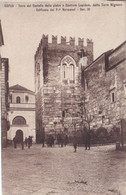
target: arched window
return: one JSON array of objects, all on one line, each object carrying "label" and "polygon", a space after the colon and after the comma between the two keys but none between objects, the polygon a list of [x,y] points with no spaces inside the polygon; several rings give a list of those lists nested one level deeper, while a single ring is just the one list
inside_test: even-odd
[{"label": "arched window", "polygon": [[12,125],[26,125],[26,121],[24,117],[20,116],[18,116],[14,118],[12,122]]},{"label": "arched window", "polygon": [[74,73],[74,65],[72,64],[70,64],[70,80],[72,80],[73,82],[75,74]]},{"label": "arched window", "polygon": [[61,67],[61,76],[63,81],[66,80],[74,81],[75,79],[75,70],[76,64],[75,60],[70,56],[69,55],[65,56],[61,61],[61,65],[60,63]]},{"label": "arched window", "polygon": [[16,103],[21,103],[20,98],[18,95],[16,98]]},{"label": "arched window", "polygon": [[63,79],[66,79],[66,64],[63,64]]}]

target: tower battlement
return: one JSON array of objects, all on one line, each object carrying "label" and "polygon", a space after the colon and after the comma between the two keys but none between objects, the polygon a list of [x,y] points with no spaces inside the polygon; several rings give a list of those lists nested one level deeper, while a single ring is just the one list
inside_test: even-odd
[{"label": "tower battlement", "polygon": [[70,48],[70,50],[73,46],[73,49],[84,49],[84,48],[88,50],[91,50],[89,49],[93,48],[93,43],[92,39],[87,39],[86,41],[86,45],[88,46],[84,46],[84,38],[80,38],[79,36],[78,40],[78,44],[75,44],[76,40],[75,37],[70,37],[68,41],[66,38],[66,35],[65,37],[61,36],[60,38],[60,42],[58,44],[58,36],[56,36],[52,35],[51,40],[51,42],[49,42],[49,37],[48,35],[44,35],[44,33],[40,42],[36,52],[35,57],[35,59],[39,52],[40,52],[41,48],[45,48],[47,47],[51,48],[51,47],[53,48],[54,47],[58,49],[63,48],[65,49],[65,46],[67,50],[68,49]]}]

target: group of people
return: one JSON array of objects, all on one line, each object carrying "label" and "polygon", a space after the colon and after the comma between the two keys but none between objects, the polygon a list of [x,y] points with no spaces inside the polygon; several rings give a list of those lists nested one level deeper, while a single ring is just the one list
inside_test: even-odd
[{"label": "group of people", "polygon": [[[88,131],[86,131],[85,140],[85,150],[89,149],[90,151],[90,140],[91,136],[90,138],[90,132]],[[78,141],[77,136],[75,131],[73,138],[73,140],[74,152],[76,152],[78,143]]]},{"label": "group of people", "polygon": [[53,147],[54,145],[54,141],[57,145],[58,144],[59,147],[62,147],[67,145],[68,143],[68,136],[67,135],[59,134],[61,133],[57,134],[56,138],[55,136],[51,134],[47,136],[46,140],[42,137],[41,141],[42,139],[42,147],[44,147],[45,141],[48,147]]},{"label": "group of people", "polygon": [[[52,147],[54,146],[54,142],[60,147],[66,146],[69,142],[69,138],[68,138],[67,134],[65,135],[61,133],[58,133],[56,137],[51,134],[47,136],[46,141],[45,138],[42,137],[42,147],[44,147],[45,143],[45,141],[48,147]],[[88,131],[87,130],[84,138],[85,140],[84,139],[85,146],[85,150],[89,149],[90,151],[90,132]],[[79,144],[77,132],[74,132],[74,135],[72,136],[72,140],[71,140],[73,144],[74,150],[75,153],[77,151],[77,147]]]},{"label": "group of people", "polygon": [[[28,138],[26,137],[24,142],[23,139],[20,139],[20,141],[16,135],[13,139],[14,147],[15,148],[17,148],[17,144],[20,143],[21,143],[22,149],[24,149],[24,143],[26,147],[30,148],[32,145],[32,138],[30,135]],[[67,135],[59,134],[61,133],[57,134],[56,141],[59,147],[62,147],[67,145],[69,141],[68,137]],[[55,142],[54,136],[50,134],[50,136],[49,134],[46,140],[46,143],[48,147],[53,147],[54,145],[54,140]],[[89,149],[90,151],[90,133],[91,132],[87,131],[85,137],[85,150]],[[74,132],[74,134],[72,138],[72,139],[74,150],[75,153],[77,151],[78,141],[78,137],[76,132]],[[42,147],[44,147],[45,142],[45,138],[42,138]]]},{"label": "group of people", "polygon": [[28,146],[29,149],[32,145],[32,137],[30,135],[27,139],[27,137],[25,138],[25,142],[26,148]]},{"label": "group of people", "polygon": [[24,149],[24,144],[25,144],[27,148],[27,145],[29,149],[32,145],[32,138],[30,135],[28,138],[26,137],[24,142],[22,137],[20,140],[16,135],[15,135],[14,139],[13,137],[14,148],[16,149],[17,148],[17,144],[21,144],[22,150]]}]

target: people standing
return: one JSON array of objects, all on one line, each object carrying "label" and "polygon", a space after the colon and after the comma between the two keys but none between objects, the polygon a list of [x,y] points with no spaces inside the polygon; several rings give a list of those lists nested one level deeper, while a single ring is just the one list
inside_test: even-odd
[{"label": "people standing", "polygon": [[62,137],[61,139],[61,135],[60,132],[57,136],[57,142],[59,147],[60,147],[61,141]]},{"label": "people standing", "polygon": [[43,127],[41,139],[42,147],[44,147],[45,141],[45,131]]},{"label": "people standing", "polygon": [[28,141],[28,138],[26,136],[25,140],[25,144],[27,148]]},{"label": "people standing", "polygon": [[74,152],[76,152],[77,148],[77,136],[75,131],[73,138],[73,140]]},{"label": "people standing", "polygon": [[21,142],[22,150],[24,150],[24,143],[23,138]]},{"label": "people standing", "polygon": [[61,137],[61,147],[63,147],[64,143],[64,136],[62,132]]},{"label": "people standing", "polygon": [[32,140],[30,136],[28,138],[28,147],[29,149],[32,144]]},{"label": "people standing", "polygon": [[91,139],[90,135],[90,133],[89,129],[86,133],[86,139],[85,146],[85,150],[87,150],[87,147],[90,151],[90,137]]},{"label": "people standing", "polygon": [[44,147],[45,139],[43,136],[41,140],[42,144],[42,147]]},{"label": "people standing", "polygon": [[68,143],[68,137],[69,136],[65,135],[64,140],[64,145],[66,146]]},{"label": "people standing", "polygon": [[16,135],[13,139],[14,146],[15,150],[17,147],[17,140]]}]

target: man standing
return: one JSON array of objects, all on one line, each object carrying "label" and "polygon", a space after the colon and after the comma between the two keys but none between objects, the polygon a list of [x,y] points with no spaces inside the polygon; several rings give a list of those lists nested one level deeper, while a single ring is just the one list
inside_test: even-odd
[{"label": "man standing", "polygon": [[77,136],[75,131],[73,138],[73,145],[75,150],[73,151],[76,152],[77,146]]},{"label": "man standing", "polygon": [[14,147],[15,149],[17,146],[17,140],[16,135],[13,139]]},{"label": "man standing", "polygon": [[86,139],[85,146],[85,150],[87,150],[87,147],[90,151],[90,132],[89,129],[86,133]]},{"label": "man standing", "polygon": [[32,144],[32,140],[30,136],[28,138],[28,147],[29,149]]},{"label": "man standing", "polygon": [[25,144],[27,148],[28,139],[27,136],[25,139]]}]

